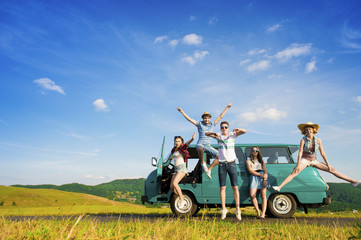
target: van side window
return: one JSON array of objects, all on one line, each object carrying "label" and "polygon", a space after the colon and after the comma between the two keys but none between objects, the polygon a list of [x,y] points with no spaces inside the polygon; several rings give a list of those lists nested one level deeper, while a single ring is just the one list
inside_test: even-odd
[{"label": "van side window", "polygon": [[235,150],[236,156],[239,162],[239,164],[245,164],[245,161],[244,154],[241,148],[239,147],[235,147]]},{"label": "van side window", "polygon": [[296,163],[298,158],[299,151],[299,147],[294,147],[290,146],[289,148],[293,159],[293,162]]},{"label": "van side window", "polygon": [[[292,159],[286,147],[260,147],[260,151],[261,151],[263,157],[263,161],[267,164],[284,164],[293,163]],[[250,154],[250,152],[251,148],[246,148],[246,152],[247,158]]]}]

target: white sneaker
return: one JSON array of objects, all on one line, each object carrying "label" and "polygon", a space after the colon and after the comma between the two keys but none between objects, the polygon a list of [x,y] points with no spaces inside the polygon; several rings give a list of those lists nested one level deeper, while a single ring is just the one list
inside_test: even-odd
[{"label": "white sneaker", "polygon": [[227,209],[223,210],[222,208],[221,213],[221,220],[224,220],[226,217],[228,210]]},{"label": "white sneaker", "polygon": [[355,187],[356,187],[360,185],[361,185],[361,181],[359,181],[355,183],[350,184],[353,185]]},{"label": "white sneaker", "polygon": [[241,212],[239,209],[238,212],[236,208],[235,213],[236,217],[238,220],[242,220],[241,213]]},{"label": "white sneaker", "polygon": [[279,186],[273,186],[272,188],[277,191],[279,192],[281,189],[280,190]]},{"label": "white sneaker", "polygon": [[212,179],[211,174],[211,170],[207,170],[206,173],[209,178]]}]

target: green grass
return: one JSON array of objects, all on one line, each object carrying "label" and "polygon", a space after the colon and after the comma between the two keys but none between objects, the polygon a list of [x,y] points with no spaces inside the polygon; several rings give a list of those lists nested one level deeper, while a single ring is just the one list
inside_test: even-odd
[{"label": "green grass", "polygon": [[242,222],[224,221],[214,218],[191,219],[188,218],[184,219],[171,218],[159,219],[152,221],[145,220],[123,221],[109,221],[101,222],[89,219],[85,216],[81,216],[76,219],[65,218],[61,220],[33,220],[11,221],[4,218],[0,219],[0,239],[158,239],[233,239],[329,239],[356,239],[361,237],[361,225],[357,221],[351,226],[318,226],[315,224],[290,223],[285,223],[281,221],[274,223],[269,223],[262,221],[254,221]]}]

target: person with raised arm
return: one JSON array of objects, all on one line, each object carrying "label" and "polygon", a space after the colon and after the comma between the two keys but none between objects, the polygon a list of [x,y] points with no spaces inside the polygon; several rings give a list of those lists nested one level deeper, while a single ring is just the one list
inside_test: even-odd
[{"label": "person with raised arm", "polygon": [[236,163],[237,158],[235,151],[235,139],[240,135],[246,133],[245,129],[236,128],[229,134],[229,125],[227,121],[222,121],[220,125],[221,134],[213,132],[206,132],[205,135],[213,138],[217,139],[219,148],[219,163],[218,172],[220,187],[220,195],[222,208],[221,213],[221,220],[225,219],[228,211],[226,207],[226,178],[228,173],[230,179],[236,206],[235,213],[238,220],[241,220],[240,202],[240,198],[238,186],[238,177]]},{"label": "person with raised arm", "polygon": [[[338,172],[335,168],[331,167],[324,151],[321,139],[315,136],[318,132],[320,125],[309,122],[297,125],[303,136],[300,142],[300,150],[298,155],[297,164],[292,173],[278,186],[273,186],[273,189],[277,191],[281,191],[282,187],[288,183],[295,177],[304,169],[309,166],[315,167],[320,170],[328,172],[339,178],[349,182],[356,187],[361,184],[361,182],[350,178],[342,173]],[[318,161],[316,157],[316,152],[319,151],[325,163]]]},{"label": "person with raised arm", "polygon": [[[205,112],[201,115],[202,121],[197,121],[191,118],[179,107],[177,109],[187,120],[197,127],[199,136],[196,148],[201,164],[208,177],[211,178],[211,172],[212,168],[218,164],[218,151],[211,146],[211,138],[205,135],[205,132],[213,131],[216,124],[221,120],[232,105],[230,101],[229,103],[220,115],[216,118],[214,122],[211,121],[211,113]],[[211,164],[209,168],[207,166],[203,156],[204,151],[213,158],[217,159]]]},{"label": "person with raised arm", "polygon": [[175,136],[174,139],[174,146],[172,150],[171,151],[172,155],[170,158],[170,160],[174,159],[174,163],[175,171],[172,177],[170,187],[176,195],[178,195],[180,200],[178,203],[178,207],[182,209],[183,208],[185,207],[186,203],[183,196],[182,192],[179,186],[179,183],[184,177],[187,173],[187,170],[185,162],[188,160],[189,156],[188,147],[193,140],[194,140],[196,136],[196,132],[195,131],[191,139],[185,143],[184,144],[184,139],[180,136]]}]

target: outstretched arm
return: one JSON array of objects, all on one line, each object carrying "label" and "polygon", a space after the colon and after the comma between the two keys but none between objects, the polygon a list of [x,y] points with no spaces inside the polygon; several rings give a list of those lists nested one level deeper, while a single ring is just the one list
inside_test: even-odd
[{"label": "outstretched arm", "polygon": [[178,106],[177,110],[190,122],[195,125],[197,125],[197,121],[193,119],[192,119]]},{"label": "outstretched arm", "polygon": [[219,138],[219,134],[215,132],[206,132],[205,135],[210,137],[218,139]]},{"label": "outstretched arm", "polygon": [[196,138],[196,133],[195,131],[191,139],[184,144],[188,146],[189,146],[192,141]]},{"label": "outstretched arm", "polygon": [[237,138],[238,136],[246,133],[247,131],[247,130],[239,128],[234,129],[233,131],[236,135]]},{"label": "outstretched arm", "polygon": [[217,119],[216,117],[215,124],[216,124],[222,119],[228,110],[232,105],[230,101],[229,103],[224,110],[220,115]]}]

